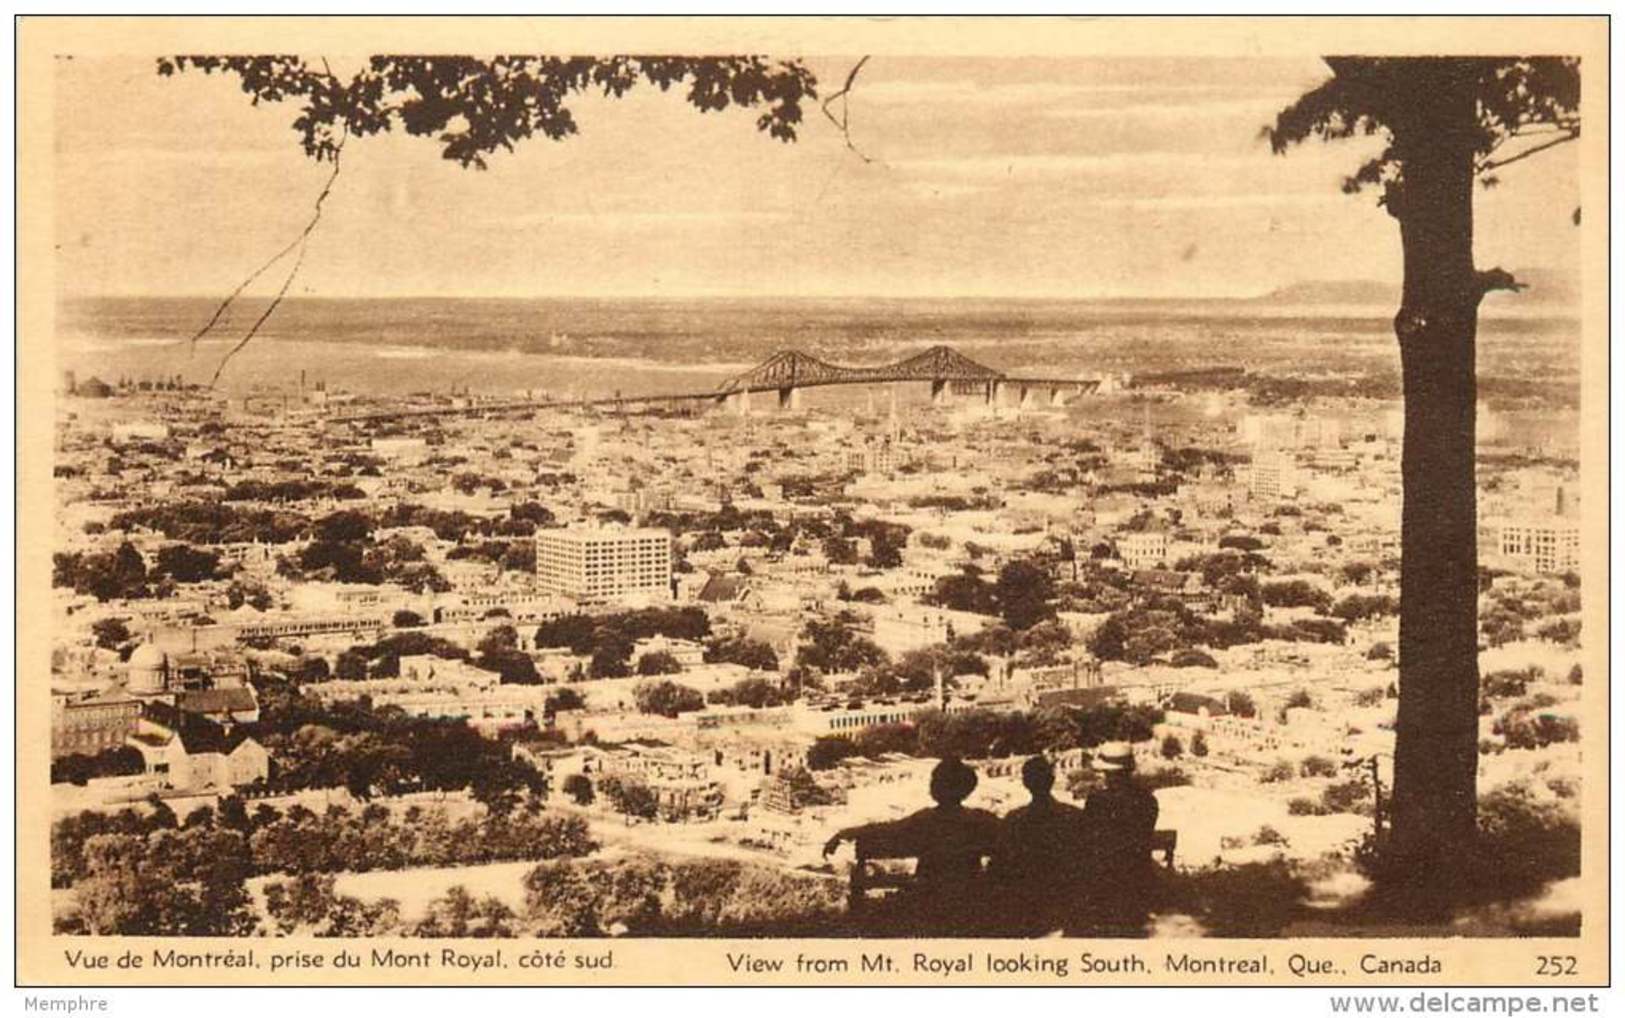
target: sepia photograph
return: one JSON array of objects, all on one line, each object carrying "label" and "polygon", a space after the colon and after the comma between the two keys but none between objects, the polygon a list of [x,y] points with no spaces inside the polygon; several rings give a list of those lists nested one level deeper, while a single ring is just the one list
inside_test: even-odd
[{"label": "sepia photograph", "polygon": [[18,981],[24,985],[226,984],[1597,985],[1608,983],[1608,18],[79,18],[18,21]]}]

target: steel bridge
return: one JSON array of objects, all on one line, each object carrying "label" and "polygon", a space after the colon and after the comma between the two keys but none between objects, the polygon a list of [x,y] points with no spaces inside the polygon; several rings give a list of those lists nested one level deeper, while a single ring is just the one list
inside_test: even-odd
[{"label": "steel bridge", "polygon": [[1042,399],[1052,406],[1063,406],[1071,397],[1097,392],[1101,380],[1042,376],[1011,376],[971,359],[943,344],[896,362],[871,366],[836,365],[795,349],[779,352],[749,371],[728,379],[712,390],[642,395],[543,399],[470,404],[456,407],[405,408],[336,415],[324,419],[330,424],[361,423],[409,418],[461,416],[536,410],[639,405],[706,401],[728,406],[741,413],[748,412],[752,393],[775,392],[781,409],[798,409],[802,390],[826,386],[929,382],[934,403],[943,404],[951,394],[976,396],[993,406],[1013,397],[1023,407]]}]

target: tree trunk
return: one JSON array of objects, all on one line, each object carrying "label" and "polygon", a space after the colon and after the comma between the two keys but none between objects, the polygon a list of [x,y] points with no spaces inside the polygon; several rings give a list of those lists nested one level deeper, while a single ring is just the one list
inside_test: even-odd
[{"label": "tree trunk", "polygon": [[1391,209],[1401,224],[1405,287],[1395,326],[1400,348],[1404,391],[1402,554],[1400,625],[1400,680],[1389,859],[1399,883],[1440,892],[1440,902],[1450,899],[1476,829],[1478,665],[1475,445],[1476,378],[1475,371],[1476,317],[1482,294],[1472,261],[1473,152],[1467,139],[1476,117],[1473,95],[1444,74],[1420,97],[1403,137],[1396,131],[1395,143],[1405,151],[1403,182]]}]

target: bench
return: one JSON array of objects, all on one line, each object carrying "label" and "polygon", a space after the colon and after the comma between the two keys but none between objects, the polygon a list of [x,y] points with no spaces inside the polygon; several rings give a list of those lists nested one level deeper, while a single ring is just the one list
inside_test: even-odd
[{"label": "bench", "polygon": [[[885,863],[912,860],[914,856],[900,853],[894,854],[866,846],[861,838],[855,845],[856,855],[849,879],[848,914],[861,915],[878,901],[873,895],[905,891],[914,885],[914,873],[886,868]],[[1158,829],[1153,832],[1151,840],[1151,856],[1160,861],[1165,870],[1173,870],[1177,843],[1177,831],[1173,829]],[[982,862],[984,873],[989,859],[984,856]]]}]

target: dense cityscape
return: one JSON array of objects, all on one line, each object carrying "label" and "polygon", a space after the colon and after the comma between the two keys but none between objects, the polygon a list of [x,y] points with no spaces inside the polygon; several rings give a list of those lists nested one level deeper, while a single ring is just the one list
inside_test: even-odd
[{"label": "dense cityscape", "polygon": [[[919,809],[936,758],[963,758],[981,778],[967,804],[1002,814],[1023,802],[1022,761],[1039,753],[1054,762],[1060,799],[1083,802],[1100,778],[1090,755],[1106,741],[1127,741],[1160,807],[1159,848],[1174,874],[1254,873],[1247,907],[1205,892],[1157,911],[1161,931],[1279,936],[1359,891],[1361,849],[1381,834],[1397,691],[1398,402],[1363,396],[1264,401],[1224,374],[1101,375],[1037,401],[982,385],[939,385],[928,403],[901,383],[853,385],[845,402],[749,399],[516,410],[465,391],[383,398],[309,380],[231,398],[172,378],[66,377],[58,404],[51,741],[55,923],[62,932],[473,936],[839,929],[864,862],[820,851],[835,830]],[[1577,874],[1580,551],[1576,461],[1528,444],[1487,404],[1480,406],[1481,812],[1534,823],[1560,850],[1531,856],[1524,890],[1547,889],[1500,932],[1569,932],[1578,907],[1549,882]]]}]

